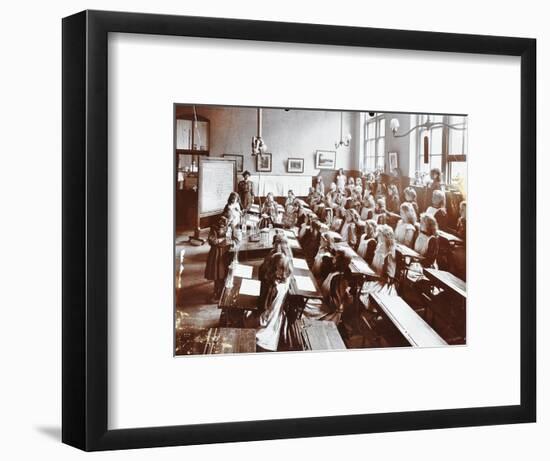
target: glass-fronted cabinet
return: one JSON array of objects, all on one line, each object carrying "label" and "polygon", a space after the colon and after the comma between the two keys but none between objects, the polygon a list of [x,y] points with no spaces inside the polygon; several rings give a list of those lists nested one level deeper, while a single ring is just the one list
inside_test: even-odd
[{"label": "glass-fronted cabinet", "polygon": [[202,117],[197,116],[197,120],[193,120],[191,115],[189,119],[178,118],[176,121],[176,150],[194,151],[201,155],[208,154],[209,150],[209,138],[210,124],[209,120]]},{"label": "glass-fronted cabinet", "polygon": [[176,111],[175,129],[176,181],[176,192],[178,196],[176,214],[176,224],[179,229],[191,229],[196,223],[197,195],[197,188],[199,161],[200,156],[208,156],[210,151],[210,120],[199,114],[195,110],[188,107],[184,107]]}]

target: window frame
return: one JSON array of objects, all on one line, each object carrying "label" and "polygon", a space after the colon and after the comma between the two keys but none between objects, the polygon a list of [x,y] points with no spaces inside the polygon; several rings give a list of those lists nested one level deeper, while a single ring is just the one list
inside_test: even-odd
[{"label": "window frame", "polygon": [[[369,116],[369,114],[365,113],[363,129],[364,129],[363,154],[363,166],[365,170],[370,170],[369,163],[369,159],[374,159],[374,167],[372,171],[380,170],[385,172],[386,162],[385,156],[386,144],[386,132],[387,126],[385,114],[381,113],[377,113],[373,116]],[[374,125],[374,138],[369,138],[369,131],[368,127],[372,124]],[[370,155],[368,146],[370,141],[374,141],[374,154]],[[381,140],[383,140],[384,147],[380,153],[379,146]],[[382,130],[380,126],[382,121],[384,122],[384,129]]]}]

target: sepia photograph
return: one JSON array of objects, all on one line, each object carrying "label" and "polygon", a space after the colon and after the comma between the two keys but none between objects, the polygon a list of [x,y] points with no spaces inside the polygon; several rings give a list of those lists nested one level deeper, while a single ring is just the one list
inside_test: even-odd
[{"label": "sepia photograph", "polygon": [[[466,248],[468,121],[467,114],[440,114],[199,105],[176,104],[174,109],[175,176],[174,352],[176,356],[222,354],[318,351],[344,351],[348,349],[413,348],[462,346],[467,344],[467,293]],[[243,152],[242,157],[224,152]]]}]

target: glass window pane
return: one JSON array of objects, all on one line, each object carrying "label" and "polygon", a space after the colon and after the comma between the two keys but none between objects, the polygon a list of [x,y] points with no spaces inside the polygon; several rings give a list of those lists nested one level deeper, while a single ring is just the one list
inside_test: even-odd
[{"label": "glass window pane", "polygon": [[430,156],[430,169],[434,168],[438,168],[441,169],[442,161],[442,157],[441,155],[433,156],[434,155]]},{"label": "glass window pane", "polygon": [[176,120],[176,148],[179,149],[187,149],[185,150],[191,149],[192,124],[191,120]]},{"label": "glass window pane", "polygon": [[451,162],[450,167],[451,183],[461,191],[464,197],[466,197],[467,185],[467,162]]},{"label": "glass window pane", "polygon": [[375,139],[373,139],[368,141],[367,142],[367,155],[371,155],[374,156],[375,154]]},{"label": "glass window pane", "polygon": [[440,155],[442,152],[442,128],[437,128],[439,129],[432,129],[431,132],[431,143],[429,147],[430,147],[430,155]]},{"label": "glass window pane", "polygon": [[386,122],[385,118],[381,118],[383,119],[380,119],[378,123],[379,123],[379,127],[378,135],[381,136],[385,136],[385,122]]},{"label": "glass window pane", "polygon": [[463,139],[465,132],[460,130],[449,129],[449,154],[454,155],[463,155]]},{"label": "glass window pane", "polygon": [[375,135],[375,123],[373,122],[371,122],[367,124],[367,139],[374,139]]},{"label": "glass window pane", "polygon": [[376,160],[376,164],[377,168],[384,170],[385,168],[385,157],[382,153],[382,155],[377,156]]},{"label": "glass window pane", "polygon": [[423,158],[422,158],[420,163],[419,166],[419,170],[420,172],[424,172],[428,173],[430,169],[430,163],[424,163]]},{"label": "glass window pane", "polygon": [[366,166],[367,170],[373,171],[375,168],[375,157],[366,157]]},{"label": "glass window pane", "polygon": [[378,155],[383,155],[385,151],[385,139],[383,138],[379,138],[377,142],[378,145],[377,152]]}]

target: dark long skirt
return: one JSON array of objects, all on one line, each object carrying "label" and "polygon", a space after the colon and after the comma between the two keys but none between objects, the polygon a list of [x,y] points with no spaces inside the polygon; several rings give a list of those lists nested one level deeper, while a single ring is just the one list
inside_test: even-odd
[{"label": "dark long skirt", "polygon": [[228,248],[224,246],[212,246],[208,255],[207,260],[205,271],[205,278],[209,280],[216,280],[225,279],[228,272],[229,260],[228,256],[229,256]]}]

